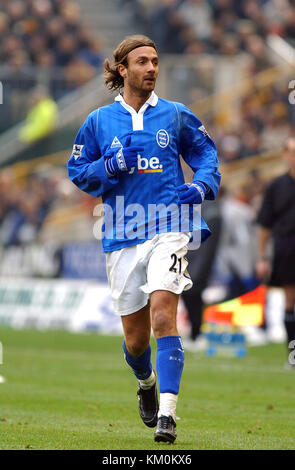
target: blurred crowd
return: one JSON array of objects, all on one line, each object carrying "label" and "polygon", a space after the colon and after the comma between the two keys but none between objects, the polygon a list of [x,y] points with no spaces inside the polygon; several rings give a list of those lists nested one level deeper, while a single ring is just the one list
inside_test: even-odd
[{"label": "blurred crowd", "polygon": [[[12,78],[15,77],[16,87],[25,86],[24,78],[31,77],[32,66],[37,66],[42,72],[65,82],[65,88],[74,88],[84,83],[96,74],[98,69],[101,69],[104,56],[103,51],[104,45],[103,40],[86,25],[82,23],[81,18],[80,6],[74,1],[70,0],[9,0],[0,0],[0,53],[1,75],[10,79],[10,84],[13,83]],[[60,92],[59,87],[54,84],[51,89],[53,96]],[[17,75],[21,71],[23,84],[17,79]],[[63,68],[62,73],[57,70]],[[29,80],[27,86],[31,86]]]},{"label": "blurred crowd", "polygon": [[295,38],[295,0],[242,0],[238,1],[232,0],[121,0],[122,4],[128,4],[133,11],[137,21],[141,23],[148,34],[152,36],[158,45],[161,52],[168,53],[207,53],[229,55],[234,55],[242,51],[246,51],[254,57],[256,70],[263,70],[268,64],[264,38],[269,34],[275,33],[285,37]]},{"label": "blurred crowd", "polygon": [[287,137],[295,135],[295,112],[294,105],[290,104],[288,98],[290,91],[288,87],[288,79],[284,83],[274,84],[259,90],[253,89],[251,93],[244,97],[241,101],[239,107],[239,115],[236,120],[229,125],[217,119],[212,119],[208,122],[208,126],[217,146],[219,150],[221,161],[225,163],[266,152],[282,149]]},{"label": "blurred crowd", "polygon": [[[200,58],[195,65],[178,67],[168,72],[172,99],[182,101],[188,105],[201,100],[216,89],[215,55],[231,58],[240,55],[247,58],[246,76],[252,77],[272,66],[265,41],[268,35],[273,33],[295,41],[295,0],[172,0],[115,0],[117,4],[132,11],[138,29],[152,37],[158,45],[160,53],[196,54]],[[5,86],[6,102],[11,104],[0,117],[0,131],[25,117],[27,99],[26,88],[33,89],[36,78],[48,87],[49,94],[56,101],[68,90],[74,89],[87,81],[102,69],[104,41],[86,25],[81,22],[80,6],[72,0],[0,0],[0,75],[9,79]],[[237,111],[234,103],[230,102],[219,112],[204,117],[205,125],[218,146],[221,162],[228,162],[280,148],[288,135],[294,135],[295,111],[288,99],[290,91],[286,77],[263,88],[253,85],[253,89],[239,100]],[[38,67],[38,73],[31,76],[34,65]],[[13,88],[13,97],[9,92]]]},{"label": "blurred crowd", "polygon": [[15,179],[14,173],[10,168],[0,171],[0,246],[5,247],[23,245],[29,244],[40,241],[40,235],[44,229],[47,219],[55,210],[70,208],[80,208],[91,217],[92,209],[97,202],[97,200],[77,190],[74,186],[68,179],[65,169],[44,164],[39,167],[31,174],[28,177]]},{"label": "blurred crowd", "polygon": [[[137,23],[141,24],[144,31],[154,39],[162,53],[200,54],[219,55],[231,58],[241,53],[247,60],[246,76],[252,77],[272,66],[266,41],[267,35],[276,34],[291,41],[295,39],[295,0],[242,0],[238,2],[233,0],[121,0],[122,4],[127,5],[133,9]],[[234,103],[228,101],[226,109],[205,118],[206,125],[218,147],[221,161],[228,162],[265,152],[281,148],[288,135],[294,135],[295,114],[294,107],[288,99],[290,93],[289,82],[285,77],[283,81],[256,89],[254,85],[250,92],[240,100],[238,112],[234,115]],[[215,74],[214,62],[206,61],[202,64],[200,60],[196,70],[191,67],[182,88],[188,91],[185,101],[189,105],[212,93]],[[182,75],[186,74],[184,69]]]}]

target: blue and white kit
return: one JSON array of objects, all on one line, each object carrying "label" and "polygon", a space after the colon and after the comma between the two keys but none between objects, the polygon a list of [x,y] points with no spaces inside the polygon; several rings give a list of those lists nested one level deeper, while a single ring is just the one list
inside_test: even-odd
[{"label": "blue and white kit", "polygon": [[[69,177],[80,189],[96,197],[101,196],[106,209],[111,209],[113,223],[106,222],[109,211],[105,209],[105,235],[102,241],[104,252],[110,252],[143,243],[150,238],[150,223],[154,223],[155,233],[172,232],[189,232],[200,231],[202,241],[209,237],[210,231],[204,220],[200,219],[199,227],[195,227],[191,210],[186,214],[190,224],[183,227],[180,222],[177,230],[168,216],[168,223],[162,224],[161,210],[149,210],[161,203],[164,208],[181,206],[176,188],[185,182],[179,156],[181,155],[194,172],[193,182],[203,182],[207,188],[206,199],[214,199],[218,191],[221,176],[218,170],[217,150],[213,141],[207,133],[200,120],[183,104],[162,99],[153,92],[138,113],[126,103],[121,95],[116,96],[114,103],[100,108],[92,112],[87,118],[77,134],[72,154],[68,163]],[[131,136],[131,146],[143,147],[144,151],[138,155],[137,169],[111,176],[107,174],[105,163],[107,158],[114,155],[123,148]]]}]

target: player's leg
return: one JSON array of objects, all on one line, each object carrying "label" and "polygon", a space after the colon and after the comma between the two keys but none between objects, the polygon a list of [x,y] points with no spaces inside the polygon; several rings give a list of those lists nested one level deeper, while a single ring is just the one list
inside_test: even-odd
[{"label": "player's leg", "polygon": [[131,368],[138,381],[139,386],[138,393],[140,415],[144,423],[149,427],[155,427],[157,423],[158,403],[156,384],[156,377],[152,367],[151,360],[150,334],[151,330],[150,305],[149,304],[138,311],[132,314],[121,317],[124,333],[124,341],[123,346],[126,362]]},{"label": "player's leg", "polygon": [[123,348],[127,364],[131,367],[134,374],[139,380],[144,380],[148,379],[152,372],[152,367],[150,359],[150,337],[151,325],[149,304],[133,314],[122,316],[121,318],[124,334]]},{"label": "player's leg", "polygon": [[144,266],[144,259],[146,243],[126,248],[106,254],[106,264],[109,283],[111,290],[113,305],[115,313],[121,317],[124,333],[124,337],[123,348],[126,361],[133,371],[139,382],[139,394],[138,392],[140,414],[145,424],[149,426],[155,426],[156,422],[158,407],[156,384],[156,380],[151,363],[151,349],[149,345],[150,337],[151,325],[148,294],[145,293],[138,287],[146,282],[146,274]]},{"label": "player's leg", "polygon": [[157,341],[157,371],[160,393],[160,404],[159,408],[157,429],[155,433],[155,440],[174,442],[176,435],[176,407],[184,362],[184,352],[181,339],[178,332],[176,324],[176,319],[178,300],[179,296],[173,292],[159,290],[152,293],[150,297],[152,318],[152,326],[155,337]]},{"label": "player's leg", "polygon": [[201,333],[202,317],[203,304],[202,297],[202,292],[203,288],[200,284],[194,284],[194,286],[191,290],[187,291],[182,294],[182,299],[188,313],[190,324],[191,329],[190,331],[190,335],[188,344],[193,344],[198,337],[199,337]]},{"label": "player's leg", "polygon": [[284,287],[285,301],[285,314],[284,321],[287,337],[287,342],[288,352],[292,351],[289,349],[291,341],[295,341],[295,285],[288,285]]},{"label": "player's leg", "polygon": [[157,342],[157,373],[160,390],[160,408],[157,427],[154,440],[174,442],[176,435],[176,406],[184,361],[184,355],[183,346],[176,325],[176,317],[179,294],[188,289],[192,286],[192,282],[186,269],[188,264],[186,257],[187,251],[187,245],[190,238],[188,233],[162,233],[155,239],[147,270],[147,283],[140,287],[143,291],[150,294],[152,321],[152,326]]}]

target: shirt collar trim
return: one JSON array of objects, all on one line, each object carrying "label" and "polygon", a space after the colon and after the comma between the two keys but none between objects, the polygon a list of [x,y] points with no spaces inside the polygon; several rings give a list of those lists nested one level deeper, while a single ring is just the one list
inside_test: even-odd
[{"label": "shirt collar trim", "polygon": [[[157,105],[158,101],[158,97],[154,91],[151,94],[151,95],[147,101],[144,104],[141,109],[144,107],[147,108],[146,104],[151,106],[154,107]],[[135,112],[136,112],[133,108],[126,103],[122,95],[120,94],[115,97],[115,101],[116,101],[120,102],[123,106],[125,108],[129,110],[130,110],[130,108]],[[140,109],[139,112],[141,111]]]}]

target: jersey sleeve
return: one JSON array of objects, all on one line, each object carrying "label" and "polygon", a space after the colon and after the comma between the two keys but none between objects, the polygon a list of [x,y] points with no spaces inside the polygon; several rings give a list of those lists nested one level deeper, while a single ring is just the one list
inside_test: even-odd
[{"label": "jersey sleeve", "polygon": [[258,213],[256,221],[258,224],[266,228],[271,229],[274,223],[273,204],[273,188],[271,183],[267,188],[262,202],[261,207]]},{"label": "jersey sleeve", "polygon": [[180,119],[180,152],[183,158],[192,169],[194,172],[193,182],[200,181],[206,184],[209,189],[205,197],[206,199],[211,200],[215,199],[220,185],[221,177],[218,167],[218,159],[216,146],[199,119],[187,108],[183,105],[178,104],[178,108]]},{"label": "jersey sleeve", "polygon": [[77,135],[75,140],[72,154],[67,164],[69,177],[74,184],[87,193],[93,196],[98,197],[102,195],[113,187],[118,181],[118,177],[109,178],[106,172],[105,165],[105,156],[101,155],[100,146],[98,145],[99,131],[99,126],[98,117],[99,109],[89,115],[81,127]]}]

